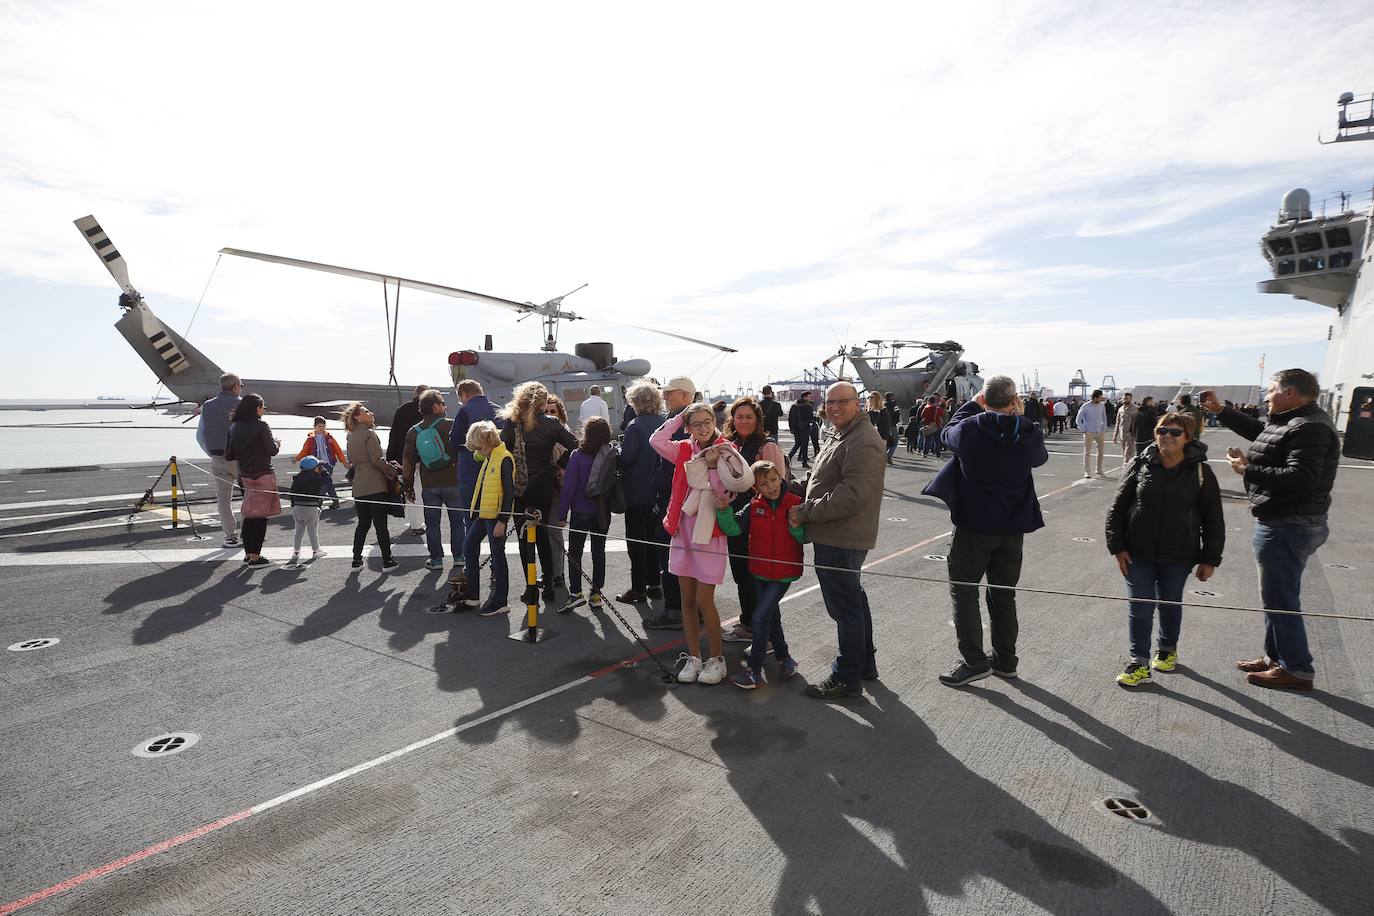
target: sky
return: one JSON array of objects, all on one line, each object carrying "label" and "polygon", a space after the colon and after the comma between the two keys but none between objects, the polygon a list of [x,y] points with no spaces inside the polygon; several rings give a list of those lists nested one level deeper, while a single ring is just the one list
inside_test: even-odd
[{"label": "sky", "polygon": [[[71,222],[94,213],[124,255],[134,284],[161,318],[222,365],[250,377],[385,383],[389,365],[379,284],[217,255],[227,246],[390,273],[522,301],[543,301],[588,282],[564,307],[597,320],[563,324],[561,350],[581,340],[613,340],[617,356],[648,358],[658,379],[686,373],[714,392],[796,375],[846,346],[873,339],[958,340],[983,371],[1035,378],[1062,393],[1072,373],[1129,384],[1246,384],[1289,364],[1320,370],[1331,310],[1255,290],[1268,273],[1257,246],[1289,187],[1307,186],[1316,201],[1347,189],[1365,209],[1374,177],[1374,144],[1318,145],[1334,131],[1336,96],[1371,91],[1374,7],[1336,0],[1309,17],[1289,3],[1097,3],[691,4],[472,4],[0,2],[0,309],[0,397],[151,396],[156,380],[115,331],[117,288]],[[496,350],[537,349],[538,326],[500,309],[407,291],[402,292],[396,373],[403,383],[446,381],[446,355],[494,335]],[[650,325],[739,348],[731,356],[614,324]]]}]

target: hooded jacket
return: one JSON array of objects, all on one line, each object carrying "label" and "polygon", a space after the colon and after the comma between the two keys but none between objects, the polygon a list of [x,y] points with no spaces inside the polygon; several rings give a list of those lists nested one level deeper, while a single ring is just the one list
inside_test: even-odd
[{"label": "hooded jacket", "polygon": [[1190,566],[1197,563],[1220,566],[1225,540],[1225,524],[1218,481],[1206,461],[1206,446],[1194,440],[1185,445],[1183,461],[1172,469],[1164,467],[1157,445],[1147,446],[1122,478],[1106,520],[1105,531],[1108,551],[1114,555],[1127,550],[1133,559]]},{"label": "hooded jacket", "polygon": [[1049,461],[1042,431],[1026,418],[985,411],[972,399],[960,407],[939,434],[942,441],[955,455],[921,491],[947,503],[955,527],[974,533],[1003,535],[1026,534],[1045,526],[1034,487],[1032,469]]}]

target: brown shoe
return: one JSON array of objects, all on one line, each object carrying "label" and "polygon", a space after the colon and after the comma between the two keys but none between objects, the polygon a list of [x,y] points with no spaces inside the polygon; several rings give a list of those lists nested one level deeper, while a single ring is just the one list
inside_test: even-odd
[{"label": "brown shoe", "polygon": [[1257,659],[1248,661],[1242,660],[1236,662],[1236,667],[1243,672],[1263,672],[1279,666],[1271,662],[1265,656]]},{"label": "brown shoe", "polygon": [[1280,667],[1273,667],[1266,671],[1247,674],[1246,680],[1253,685],[1269,688],[1282,688],[1300,690],[1313,690],[1313,680],[1298,677]]}]

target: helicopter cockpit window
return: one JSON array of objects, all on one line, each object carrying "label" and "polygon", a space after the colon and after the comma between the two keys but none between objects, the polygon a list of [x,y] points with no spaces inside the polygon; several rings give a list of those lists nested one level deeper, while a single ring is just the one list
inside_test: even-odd
[{"label": "helicopter cockpit window", "polygon": [[1320,256],[1310,256],[1299,259],[1298,272],[1305,272],[1321,270],[1325,268],[1325,259]]},{"label": "helicopter cockpit window", "polygon": [[1324,242],[1320,233],[1313,232],[1303,234],[1296,237],[1297,250],[1301,253],[1313,252],[1319,250],[1324,247]]},{"label": "helicopter cockpit window", "polygon": [[1276,266],[1276,276],[1286,276],[1295,273],[1295,261],[1290,258],[1279,261]]},{"label": "helicopter cockpit window", "polygon": [[1337,252],[1331,254],[1328,260],[1329,267],[1335,269],[1349,267],[1353,261],[1353,252],[1349,250],[1345,251]]},{"label": "helicopter cockpit window", "polygon": [[1280,236],[1268,240],[1267,245],[1271,253],[1276,256],[1282,256],[1294,254],[1294,247],[1292,237],[1288,236]]},{"label": "helicopter cockpit window", "polygon": [[1352,245],[1352,240],[1350,231],[1348,227],[1338,227],[1326,231],[1327,246],[1333,248],[1346,247]]}]

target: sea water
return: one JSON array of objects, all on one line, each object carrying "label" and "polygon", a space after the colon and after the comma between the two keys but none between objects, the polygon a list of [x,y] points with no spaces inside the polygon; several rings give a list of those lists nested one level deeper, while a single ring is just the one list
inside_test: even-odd
[{"label": "sea water", "polygon": [[[173,456],[193,461],[208,460],[196,442],[197,417],[149,410],[0,410],[0,469],[10,470],[85,465],[118,466],[131,463],[162,462]],[[311,417],[271,414],[264,417],[282,443],[282,452],[294,456],[311,430]],[[345,441],[341,422],[331,418],[328,427],[342,447]]]}]

